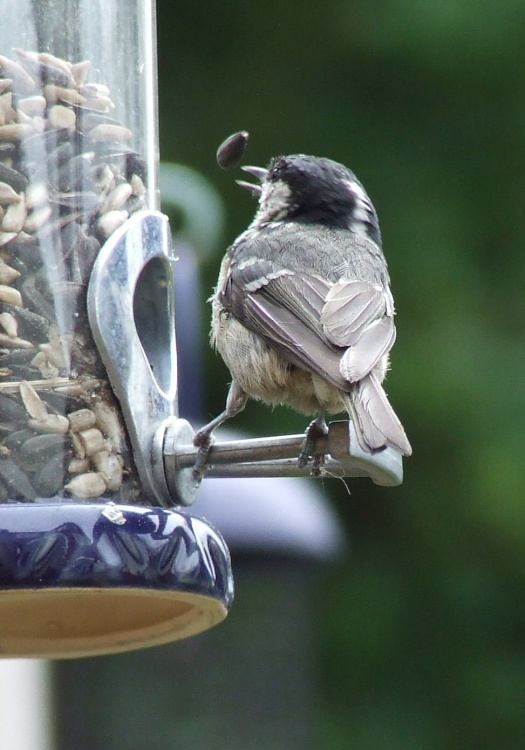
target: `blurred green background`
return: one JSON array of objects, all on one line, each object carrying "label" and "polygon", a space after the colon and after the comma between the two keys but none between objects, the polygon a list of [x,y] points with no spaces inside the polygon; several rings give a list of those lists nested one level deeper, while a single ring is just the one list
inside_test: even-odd
[{"label": "blurred green background", "polygon": [[[246,128],[252,136],[244,163],[262,165],[279,153],[306,152],[347,163],[364,183],[378,211],[396,299],[398,335],[386,388],[411,440],[415,454],[405,462],[405,482],[400,488],[382,489],[365,480],[350,481],[350,497],[341,483],[326,481],[324,485],[348,531],[352,549],[344,561],[322,573],[315,591],[319,747],[330,749],[513,749],[525,747],[525,417],[523,299],[525,268],[525,7],[522,0],[229,0],[158,0],[161,157],[200,170],[225,200],[227,223],[216,253],[200,247],[205,326],[210,312],[204,301],[215,281],[222,252],[252,218],[255,203],[233,183],[240,174],[220,172],[215,162],[216,147],[229,133]],[[250,404],[234,425],[262,435],[302,431],[306,422],[291,411]],[[207,417],[223,409],[228,374],[219,358],[206,349]]]}]

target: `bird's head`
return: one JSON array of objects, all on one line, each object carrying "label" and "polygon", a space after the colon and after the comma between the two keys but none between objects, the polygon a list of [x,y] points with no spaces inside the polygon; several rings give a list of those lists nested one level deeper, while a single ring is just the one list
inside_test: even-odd
[{"label": "bird's head", "polygon": [[246,188],[259,199],[259,206],[253,224],[258,227],[274,222],[291,221],[313,224],[317,223],[329,226],[343,228],[364,234],[380,244],[380,232],[376,211],[364,188],[353,172],[341,164],[330,159],[298,154],[273,158],[267,169],[247,166],[241,168],[256,177],[260,184],[238,181],[241,186]]}]

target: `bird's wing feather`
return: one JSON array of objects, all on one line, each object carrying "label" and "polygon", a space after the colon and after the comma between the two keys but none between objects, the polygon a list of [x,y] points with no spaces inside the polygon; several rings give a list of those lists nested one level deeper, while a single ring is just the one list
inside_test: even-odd
[{"label": "bird's wing feather", "polygon": [[395,329],[389,310],[389,300],[383,290],[367,282],[351,280],[331,283],[314,273],[296,273],[269,260],[258,258],[247,258],[240,263],[232,264],[226,283],[220,292],[221,303],[245,326],[261,337],[293,364],[319,375],[343,390],[349,390],[349,386],[368,373],[394,343]]},{"label": "bird's wing feather", "polygon": [[227,280],[219,293],[220,301],[244,326],[258,335],[281,354],[286,360],[302,369],[318,374],[339,388],[344,389],[348,386],[340,372],[340,362],[343,351],[327,339],[320,323],[320,316],[330,284],[317,276],[300,276],[269,261],[254,258],[231,266]]},{"label": "bird's wing feather", "polygon": [[393,318],[393,302],[389,290],[363,281],[353,280],[340,280],[332,286],[327,295],[320,319],[327,337],[333,342],[346,349],[341,360],[341,373],[345,379],[353,383],[363,378],[393,346],[396,334]]},{"label": "bird's wing feather", "polygon": [[404,429],[391,406],[381,385],[373,374],[368,374],[359,382],[345,399],[346,407],[353,416],[359,441],[364,450],[377,450],[389,445],[395,448],[405,455],[411,455],[412,450]]},{"label": "bird's wing feather", "polygon": [[316,373],[340,389],[346,389],[347,385],[340,372],[341,351],[330,346],[319,336],[287,309],[260,294],[248,295],[245,301],[245,316],[243,324],[261,337],[283,356],[286,360],[304,370]]},{"label": "bird's wing feather", "polygon": [[389,352],[393,345],[396,337],[396,329],[392,318],[385,316],[373,321],[365,328],[357,342],[352,346],[346,349],[341,359],[340,368],[341,373],[345,379],[352,383],[359,381],[372,370],[385,354]]},{"label": "bird's wing feather", "polygon": [[341,280],[331,286],[327,294],[325,302],[320,319],[326,333],[334,343],[344,347],[353,345],[358,339],[364,328],[373,321],[383,316],[386,310],[386,301],[382,289],[364,281],[354,280]]}]

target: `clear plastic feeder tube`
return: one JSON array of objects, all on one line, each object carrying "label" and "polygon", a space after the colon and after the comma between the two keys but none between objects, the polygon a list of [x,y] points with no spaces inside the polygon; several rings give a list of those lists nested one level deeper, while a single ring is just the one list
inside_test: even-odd
[{"label": "clear plastic feeder tube", "polygon": [[2,0],[0,32],[0,502],[54,498],[83,499],[102,496],[117,501],[139,501],[140,487],[122,416],[91,334],[87,317],[86,298],[91,270],[103,244],[135,211],[158,208],[156,177],[158,157],[154,2],[145,0]]}]

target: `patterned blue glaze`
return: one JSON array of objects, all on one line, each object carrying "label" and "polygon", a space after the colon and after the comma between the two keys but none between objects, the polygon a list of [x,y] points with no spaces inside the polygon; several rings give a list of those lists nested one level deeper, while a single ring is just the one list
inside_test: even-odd
[{"label": "patterned blue glaze", "polygon": [[202,519],[163,508],[106,504],[82,504],[76,503],[39,504],[0,504],[0,590],[12,589],[62,587],[135,587],[192,593],[214,598],[229,609],[233,599],[233,581],[229,551],[221,535]]}]

